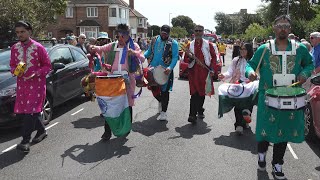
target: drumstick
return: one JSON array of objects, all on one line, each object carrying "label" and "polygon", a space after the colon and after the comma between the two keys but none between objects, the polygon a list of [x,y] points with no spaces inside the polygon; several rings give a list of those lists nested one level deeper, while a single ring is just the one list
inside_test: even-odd
[{"label": "drumstick", "polygon": [[287,86],[288,87],[290,87],[300,84],[300,81],[296,82],[292,84]]}]

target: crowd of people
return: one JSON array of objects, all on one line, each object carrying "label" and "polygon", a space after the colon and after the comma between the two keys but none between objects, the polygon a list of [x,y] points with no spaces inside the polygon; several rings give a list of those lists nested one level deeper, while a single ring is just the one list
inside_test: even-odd
[{"label": "crowd of people", "polygon": [[[117,136],[127,136],[130,132],[134,102],[138,96],[134,95],[137,81],[142,79],[159,104],[158,120],[163,121],[168,119],[167,111],[174,80],[173,71],[179,59],[179,49],[185,52],[184,60],[188,62],[189,74],[190,106],[188,122],[196,125],[197,121],[205,117],[203,105],[206,97],[214,94],[214,85],[212,79],[215,71],[216,57],[217,58],[213,43],[203,39],[204,27],[198,24],[194,28],[194,40],[185,39],[178,41],[170,37],[171,28],[167,25],[163,25],[159,35],[148,40],[144,39],[133,40],[130,35],[130,28],[125,24],[119,24],[116,29],[117,37],[113,42],[105,33],[100,33],[97,39],[91,37],[86,42],[86,35],[80,34],[77,41],[75,36],[70,35],[66,39],[67,43],[79,47],[90,59],[89,66],[93,72],[104,73],[106,79],[121,78],[119,89],[113,89],[120,95],[124,91],[126,96],[118,96],[109,92],[97,93],[98,103],[101,110],[101,115],[105,120],[105,131],[101,138],[107,141],[112,137],[112,133]],[[267,90],[280,86],[288,87],[293,82],[276,78],[280,74],[289,77],[294,77],[293,81],[303,84],[311,75],[320,72],[320,57],[319,52],[320,32],[310,33],[311,49],[306,40],[297,41],[290,39],[291,27],[291,19],[287,16],[281,16],[275,19],[273,26],[275,37],[258,46],[253,43],[244,43],[239,40],[234,43],[231,65],[226,72],[219,74],[218,78],[224,82],[227,93],[232,85],[238,85],[251,92],[258,92],[257,98],[258,114],[256,121],[256,135],[258,150],[258,169],[262,171],[266,170],[266,156],[269,143],[274,143],[272,163],[272,168],[276,178],[281,179],[285,178],[282,168],[287,142],[300,143],[304,140],[304,114],[303,109],[292,110],[287,113],[270,109],[265,103]],[[37,134],[32,141],[37,143],[48,137],[40,118],[40,114],[46,93],[45,88],[45,78],[51,69],[49,57],[42,45],[31,39],[32,29],[30,24],[20,20],[15,26],[15,31],[20,41],[12,47],[12,53],[10,63],[12,75],[17,76],[17,98],[14,111],[24,119],[22,141],[16,148],[22,151],[29,152],[31,135],[32,131],[37,130]],[[251,120],[250,116],[254,103],[244,108],[234,103],[235,125],[235,130],[239,135],[243,135],[243,130],[248,127]],[[145,81],[152,72],[159,66],[163,68],[160,72],[160,76],[166,77],[166,82],[161,84],[151,86]],[[222,42],[217,42],[219,51],[225,65],[226,45]],[[21,62],[27,64],[27,70],[17,75],[15,71]],[[148,59],[148,68],[144,69],[139,65]],[[283,69],[282,63],[288,63],[287,69]],[[125,83],[125,91],[122,89],[121,83]],[[30,55],[25,56],[26,51],[31,51]],[[222,85],[218,92],[223,91]],[[109,85],[118,87],[115,83]],[[137,74],[144,74],[144,76],[137,76]],[[249,104],[245,101],[240,104]]]}]

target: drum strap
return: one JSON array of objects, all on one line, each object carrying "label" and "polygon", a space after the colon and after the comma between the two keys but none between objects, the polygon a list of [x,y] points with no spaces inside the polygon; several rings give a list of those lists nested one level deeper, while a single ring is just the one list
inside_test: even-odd
[{"label": "drum strap", "polygon": [[108,65],[109,64],[112,66],[114,62],[115,57],[115,53],[116,53],[114,49],[116,44],[117,43],[113,43],[111,49],[111,50],[107,55],[107,59],[105,59],[105,63],[106,61]]},{"label": "drum strap", "polygon": [[262,61],[267,49],[267,48],[268,47],[264,48],[264,50],[260,58],[260,60],[256,69],[255,72],[256,73],[258,74],[259,69]]}]

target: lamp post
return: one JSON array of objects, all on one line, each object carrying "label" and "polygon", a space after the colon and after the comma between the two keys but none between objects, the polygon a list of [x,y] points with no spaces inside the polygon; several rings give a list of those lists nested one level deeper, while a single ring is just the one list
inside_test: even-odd
[{"label": "lamp post", "polygon": [[287,14],[289,17],[289,0],[287,0]]},{"label": "lamp post", "polygon": [[168,23],[169,27],[171,23],[171,14],[173,13],[169,13],[169,25]]}]

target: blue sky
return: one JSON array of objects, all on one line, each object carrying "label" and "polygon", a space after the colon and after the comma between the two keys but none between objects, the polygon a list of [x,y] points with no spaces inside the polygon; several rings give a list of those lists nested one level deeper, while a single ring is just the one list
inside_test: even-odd
[{"label": "blue sky", "polygon": [[[241,11],[239,9],[248,9],[248,13],[254,13],[262,3],[261,0],[198,0],[141,0],[135,0],[135,9],[148,18],[148,22],[152,25],[161,25],[169,23],[169,13],[170,15],[170,19],[179,15],[184,15],[188,16],[197,24],[203,25],[207,29],[213,30],[216,25],[216,22],[214,22],[214,16],[216,12],[232,13]],[[129,2],[129,0],[124,1]]]}]

